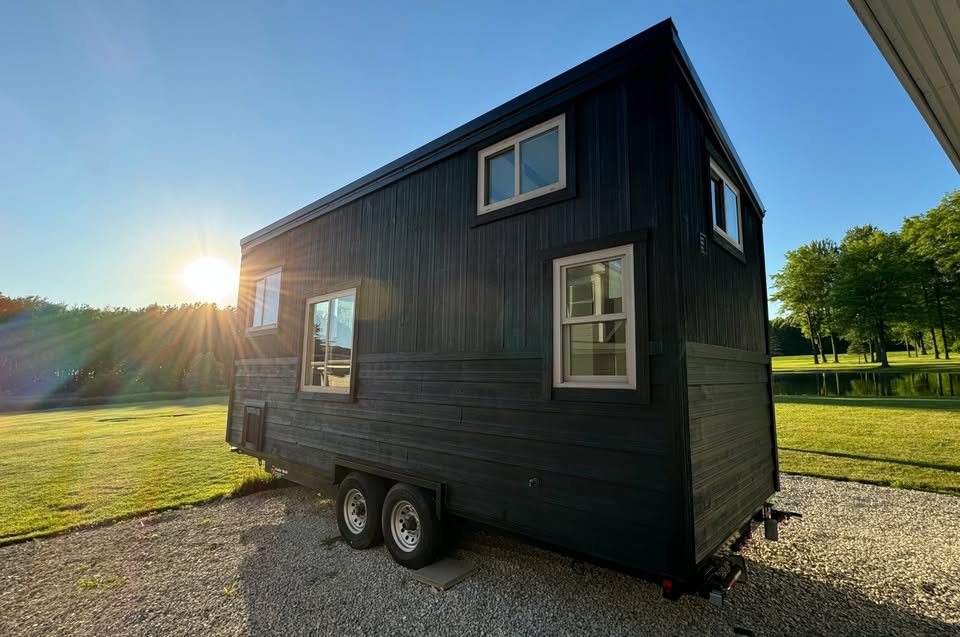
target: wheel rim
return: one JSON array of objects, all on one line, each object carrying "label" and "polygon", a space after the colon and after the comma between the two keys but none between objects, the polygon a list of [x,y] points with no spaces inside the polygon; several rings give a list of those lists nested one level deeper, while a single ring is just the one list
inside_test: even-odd
[{"label": "wheel rim", "polygon": [[393,507],[391,513],[391,532],[396,546],[405,552],[413,552],[419,544],[421,529],[419,517],[415,508],[409,501],[400,500]]},{"label": "wheel rim", "polygon": [[356,488],[352,488],[347,493],[344,499],[343,510],[343,516],[347,527],[352,534],[360,534],[365,527],[367,519],[367,510],[365,498],[362,492]]}]

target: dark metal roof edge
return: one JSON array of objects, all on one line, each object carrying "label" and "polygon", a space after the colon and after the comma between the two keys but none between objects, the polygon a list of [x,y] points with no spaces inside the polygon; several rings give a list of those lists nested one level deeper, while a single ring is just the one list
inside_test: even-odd
[{"label": "dark metal roof edge", "polygon": [[753,199],[759,213],[762,218],[766,211],[760,198],[725,128],[677,34],[674,32],[674,43],[682,61],[682,70],[688,73],[697,97],[700,101],[709,122],[732,162],[739,173],[739,177]]},{"label": "dark metal roof edge", "polygon": [[319,216],[329,209],[345,204],[350,194],[379,182],[389,183],[395,174],[409,172],[403,169],[413,164],[429,164],[432,157],[466,137],[515,112],[524,109],[546,96],[574,83],[598,69],[613,63],[647,46],[659,38],[672,38],[676,32],[673,22],[668,18],[627,40],[595,56],[459,127],[368,174],[241,239],[241,246],[245,248],[255,245]]}]

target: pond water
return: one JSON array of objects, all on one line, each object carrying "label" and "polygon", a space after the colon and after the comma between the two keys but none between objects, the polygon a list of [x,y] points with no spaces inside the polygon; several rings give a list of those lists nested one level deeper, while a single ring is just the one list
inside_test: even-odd
[{"label": "pond water", "polygon": [[931,372],[879,373],[867,371],[863,372],[819,372],[787,373],[773,374],[773,389],[775,395],[816,396],[827,397],[919,397],[960,396],[960,373]]}]

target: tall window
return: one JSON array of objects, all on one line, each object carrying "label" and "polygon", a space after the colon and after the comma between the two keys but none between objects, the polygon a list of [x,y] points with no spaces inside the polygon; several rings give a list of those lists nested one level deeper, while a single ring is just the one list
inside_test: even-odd
[{"label": "tall window", "polygon": [[561,115],[482,150],[478,153],[478,214],[484,214],[523,201],[562,189],[566,186],[565,135],[565,116]]},{"label": "tall window", "polygon": [[335,293],[308,299],[306,306],[306,329],[303,360],[304,364],[302,388],[308,391],[317,391],[349,393],[352,370],[356,288]]},{"label": "tall window", "polygon": [[714,229],[725,239],[742,252],[741,227],[740,194],[737,188],[711,158],[710,165],[710,193],[712,214]]},{"label": "tall window", "polygon": [[255,294],[250,329],[257,329],[275,327],[278,322],[281,276],[281,270],[278,268],[265,273],[255,280]]},{"label": "tall window", "polygon": [[554,298],[554,387],[636,388],[636,364],[633,275],[633,247],[628,245],[554,260],[553,264]]}]

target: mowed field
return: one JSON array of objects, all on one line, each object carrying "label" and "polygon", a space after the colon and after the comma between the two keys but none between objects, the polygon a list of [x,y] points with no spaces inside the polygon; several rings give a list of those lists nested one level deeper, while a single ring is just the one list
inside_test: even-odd
[{"label": "mowed field", "polygon": [[[229,453],[223,438],[226,415],[226,399],[202,399],[55,410],[0,415],[0,533],[0,545],[81,526],[123,519],[140,513],[192,504],[260,487],[270,480],[250,457]],[[795,398],[780,397],[776,406],[781,468],[785,472],[950,493],[960,496],[960,400]]]},{"label": "mowed field", "polygon": [[[775,373],[786,372],[827,372],[831,371],[850,372],[873,370],[880,371],[879,363],[864,363],[862,357],[856,354],[840,354],[838,363],[833,363],[833,356],[828,354],[828,363],[814,364],[812,355],[776,356],[772,357],[772,368]],[[908,357],[905,351],[888,352],[888,360],[892,367],[887,369],[892,372],[960,372],[960,353],[951,353],[951,359],[946,360],[941,352],[941,359],[935,359],[932,353],[918,357],[912,356]]]},{"label": "mowed field", "polygon": [[850,480],[897,487],[935,491],[960,495],[960,399],[936,398],[931,399],[776,397],[776,412],[781,471],[827,478]]},{"label": "mowed field", "polygon": [[200,399],[53,410],[0,415],[0,544],[46,535],[74,527],[129,517],[139,513],[196,503],[256,487],[269,479],[252,458],[230,453],[225,440],[226,398]]}]

